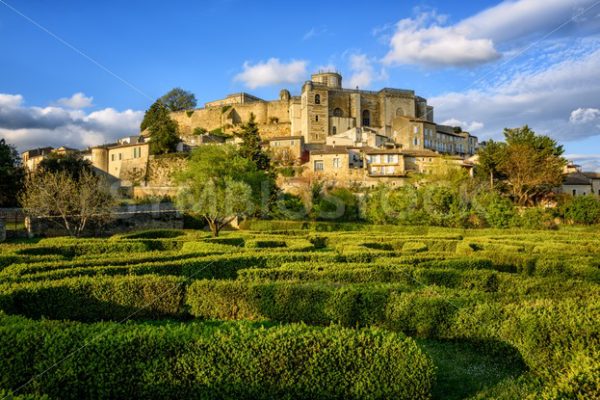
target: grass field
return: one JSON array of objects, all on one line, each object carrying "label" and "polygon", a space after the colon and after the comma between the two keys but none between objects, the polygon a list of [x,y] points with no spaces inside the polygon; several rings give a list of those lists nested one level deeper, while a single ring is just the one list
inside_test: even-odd
[{"label": "grass field", "polygon": [[26,398],[74,399],[87,398],[190,398],[491,399],[600,399],[600,235],[593,229],[565,229],[556,231],[484,230],[266,222],[247,223],[245,231],[225,232],[217,239],[201,231],[145,231],[102,239],[42,239],[0,244],[0,394]]}]

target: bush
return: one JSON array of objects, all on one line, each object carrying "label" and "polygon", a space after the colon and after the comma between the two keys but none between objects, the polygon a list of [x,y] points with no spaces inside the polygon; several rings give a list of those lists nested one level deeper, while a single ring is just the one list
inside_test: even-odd
[{"label": "bush", "polygon": [[293,195],[289,193],[282,193],[272,205],[271,210],[270,217],[275,219],[284,220],[302,220],[306,218],[308,213],[301,198],[298,196]]},{"label": "bush", "polygon": [[[36,323],[20,318],[3,317],[0,329],[0,358],[3,362],[3,372],[0,378],[0,386],[16,388],[32,379],[22,390],[36,394],[46,394],[53,398],[70,399],[93,398],[144,398],[149,399],[178,398],[182,399],[217,398],[270,399],[275,398],[429,399],[434,377],[434,366],[413,341],[401,335],[374,330],[353,330],[337,327],[317,328],[295,325],[259,329],[249,323],[168,325],[161,326],[105,323],[89,325],[44,321]],[[58,369],[38,374],[54,364]]]},{"label": "bush", "polygon": [[185,280],[181,278],[147,275],[143,277],[128,276],[116,277],[75,278],[53,281],[26,283],[10,287],[0,287],[0,308],[7,313],[25,315],[32,318],[70,319],[84,321],[117,320],[128,318],[151,318],[180,317],[184,315]]},{"label": "bush", "polygon": [[576,224],[590,225],[600,223],[600,200],[597,195],[589,194],[591,195],[579,196],[574,197],[565,204],[561,206],[561,212],[566,220]]}]

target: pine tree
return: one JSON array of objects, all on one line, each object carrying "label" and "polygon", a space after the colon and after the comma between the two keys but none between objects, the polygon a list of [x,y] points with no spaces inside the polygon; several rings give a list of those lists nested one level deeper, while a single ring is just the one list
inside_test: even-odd
[{"label": "pine tree", "polygon": [[261,144],[261,140],[257,123],[256,123],[254,114],[251,114],[248,122],[242,126],[241,130],[236,135],[242,139],[239,151],[242,156],[251,160],[256,164],[258,169],[265,171],[270,169],[270,158],[263,150]]},{"label": "pine tree", "polygon": [[142,131],[147,129],[150,133],[150,151],[153,155],[174,152],[179,141],[179,133],[177,123],[170,118],[170,110],[163,104],[161,100],[157,100],[146,112],[140,127]]}]

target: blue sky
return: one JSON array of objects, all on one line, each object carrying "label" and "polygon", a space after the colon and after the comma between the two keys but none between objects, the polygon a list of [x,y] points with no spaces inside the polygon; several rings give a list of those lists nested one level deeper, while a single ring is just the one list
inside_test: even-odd
[{"label": "blue sky", "polygon": [[459,124],[484,139],[501,137],[502,127],[529,124],[539,132],[553,136],[564,144],[569,155],[588,169],[600,169],[600,5],[594,0],[531,0],[463,2],[455,1],[371,1],[367,3],[340,1],[309,1],[297,2],[230,0],[188,1],[105,1],[99,2],[23,0],[0,0],[0,136],[23,149],[42,145],[86,147],[134,133],[144,111],[153,100],[177,85],[195,93],[200,104],[237,91],[247,91],[267,99],[276,97],[282,87],[298,93],[302,81],[319,68],[335,68],[343,73],[345,86],[372,89],[391,87],[413,89],[435,107],[435,121]]}]

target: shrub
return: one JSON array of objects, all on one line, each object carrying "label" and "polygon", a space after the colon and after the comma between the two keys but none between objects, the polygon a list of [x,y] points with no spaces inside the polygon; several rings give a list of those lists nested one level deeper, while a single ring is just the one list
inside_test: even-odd
[{"label": "shrub", "polygon": [[574,197],[564,205],[561,206],[561,211],[565,219],[574,223],[588,225],[600,223],[600,200],[597,195],[589,194],[591,195],[579,196]]},{"label": "shrub", "polygon": [[7,313],[24,315],[34,318],[69,319],[85,321],[118,320],[125,318],[158,318],[183,316],[184,310],[185,280],[181,278],[147,275],[141,278],[136,276],[80,278],[19,284],[18,286],[0,288],[0,307]]},{"label": "shrub", "polygon": [[[270,399],[274,398],[429,399],[434,377],[434,366],[413,341],[401,335],[374,330],[351,330],[338,327],[312,328],[301,325],[281,326],[261,329],[248,323],[226,324],[172,324],[161,326],[105,323],[89,325],[44,321],[37,323],[22,319],[4,317],[0,329],[0,358],[3,362],[3,372],[0,378],[0,386],[16,388],[32,379],[23,391],[64,399],[97,398],[178,398],[183,399],[224,398]],[[57,364],[57,368],[42,374],[37,373]]]},{"label": "shrub", "polygon": [[249,240],[245,242],[245,247],[250,248],[256,248],[260,249],[267,248],[278,248],[287,247],[287,243],[285,241],[281,240]]}]

